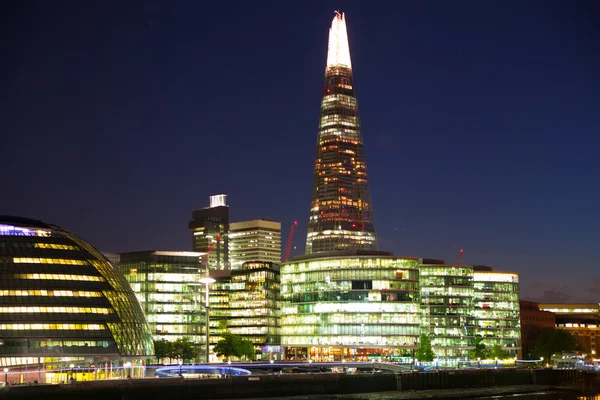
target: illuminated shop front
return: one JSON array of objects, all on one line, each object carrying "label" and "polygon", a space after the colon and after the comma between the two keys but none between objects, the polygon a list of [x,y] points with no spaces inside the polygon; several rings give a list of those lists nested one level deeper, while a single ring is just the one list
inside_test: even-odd
[{"label": "illuminated shop front", "polygon": [[[87,376],[114,377],[113,373],[127,360],[135,366],[143,365],[143,359],[151,358],[154,352],[151,333],[139,303],[126,280],[99,251],[79,237],[56,226],[25,218],[0,216],[0,266],[1,270],[0,295],[0,365],[9,369],[10,381],[29,380],[52,381],[53,377],[64,381],[66,377],[65,368],[86,368],[93,372]],[[37,371],[34,375],[23,378],[22,367]]]},{"label": "illuminated shop front", "polygon": [[420,332],[418,269],[418,259],[395,257],[383,252],[348,251],[325,253],[296,257],[281,267],[282,331],[282,341],[286,359],[311,359],[317,361],[364,360],[372,358],[393,359],[410,356],[417,343]]},{"label": "illuminated shop front", "polygon": [[475,267],[473,278],[474,284],[474,299],[475,335],[483,338],[483,342],[488,349],[496,345],[508,353],[508,358],[516,356],[521,347],[521,335],[518,274],[513,273],[492,271],[488,268]]}]

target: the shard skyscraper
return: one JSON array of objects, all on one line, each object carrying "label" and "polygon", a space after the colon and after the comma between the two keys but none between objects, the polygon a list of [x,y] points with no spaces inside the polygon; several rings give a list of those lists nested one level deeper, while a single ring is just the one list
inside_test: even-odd
[{"label": "the shard skyscraper", "polygon": [[306,254],[337,250],[377,250],[377,243],[373,220],[373,209],[370,194],[358,108],[355,92],[348,41],[345,16],[336,12],[329,34],[329,42],[319,126],[312,199],[306,246]]}]

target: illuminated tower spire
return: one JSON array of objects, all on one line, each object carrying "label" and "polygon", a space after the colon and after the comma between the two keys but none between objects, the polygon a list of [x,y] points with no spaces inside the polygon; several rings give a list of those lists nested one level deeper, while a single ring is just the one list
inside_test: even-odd
[{"label": "illuminated tower spire", "polygon": [[351,68],[351,63],[345,19],[345,14],[340,14],[336,10],[336,15],[333,20],[329,33],[329,38],[327,62],[327,67],[341,65]]},{"label": "illuminated tower spire", "polygon": [[355,94],[346,26],[345,15],[336,11],[329,33],[329,43],[318,136],[317,155],[315,163],[313,192],[306,246],[306,254],[325,251],[354,249],[377,250],[377,245],[373,222],[373,211],[370,195],[360,122]]}]

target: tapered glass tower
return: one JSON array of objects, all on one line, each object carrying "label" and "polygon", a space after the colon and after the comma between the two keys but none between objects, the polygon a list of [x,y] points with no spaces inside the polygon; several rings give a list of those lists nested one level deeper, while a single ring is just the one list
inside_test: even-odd
[{"label": "tapered glass tower", "polygon": [[368,181],[363,142],[354,85],[346,27],[345,15],[336,12],[329,34],[329,43],[318,136],[317,151],[314,173],[314,180],[306,247],[306,254],[337,250],[377,250],[377,243],[373,220],[373,212]]}]

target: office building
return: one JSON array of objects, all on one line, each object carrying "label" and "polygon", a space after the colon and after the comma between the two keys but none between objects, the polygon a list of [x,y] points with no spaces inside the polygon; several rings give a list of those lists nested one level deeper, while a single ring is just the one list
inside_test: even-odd
[{"label": "office building", "polygon": [[229,241],[228,237],[229,229],[229,209],[226,203],[226,194],[214,195],[210,197],[210,206],[192,211],[192,220],[189,222],[188,227],[192,233],[192,251],[199,252],[207,253],[204,262],[208,259],[209,269],[216,270],[229,269]]},{"label": "office building", "polygon": [[280,278],[279,265],[266,262],[245,262],[240,269],[232,270],[227,275],[215,276],[217,282],[210,285],[211,323],[211,344],[217,344],[223,331],[227,330],[248,340],[254,344],[258,359],[277,359],[281,353],[280,294]]},{"label": "office building", "polygon": [[[65,364],[107,366],[109,362],[111,367],[127,360],[135,365],[143,365],[143,359],[151,358],[154,352],[151,332],[139,303],[126,280],[97,249],[74,234],[66,231],[55,225],[25,218],[0,216],[0,266],[1,270],[0,291],[0,365],[12,369],[34,364],[40,370]],[[66,373],[43,374],[42,381],[67,380]],[[93,373],[97,376],[109,377],[108,369]]]},{"label": "office building", "polygon": [[461,265],[448,265],[436,260],[423,260],[419,266],[422,320],[422,332],[430,336],[433,352],[445,362],[450,359],[468,359],[470,350],[474,349],[474,325],[475,317],[473,311],[474,290],[473,281],[473,267]]},{"label": "office building", "polygon": [[279,264],[281,260],[281,223],[273,221],[269,219],[262,219],[240,222],[235,222],[230,224],[229,239],[229,260],[233,270],[241,269],[243,263],[250,262],[258,262]]},{"label": "office building", "polygon": [[493,271],[490,267],[474,266],[473,282],[474,288],[473,306],[475,327],[474,334],[483,338],[483,342],[489,349],[498,346],[512,357],[517,356],[521,348],[521,335],[519,293],[519,278],[516,273]]},{"label": "office building", "polygon": [[196,345],[198,354],[205,345],[206,329],[206,315],[204,307],[204,299],[205,287],[199,280],[207,275],[202,262],[205,253],[181,251],[141,251],[137,252],[121,253],[119,269],[128,281],[140,302],[147,318],[154,340],[165,339],[171,341],[182,338],[188,338]]},{"label": "office building", "polygon": [[329,32],[329,42],[321,109],[321,118],[319,124],[313,188],[306,244],[306,254],[337,250],[377,250],[377,243],[373,219],[373,206],[371,202],[364,148],[354,84],[346,26],[345,14],[336,13]]},{"label": "office building", "polygon": [[419,259],[394,256],[389,253],[357,250],[348,250],[295,257],[281,266],[282,339],[286,360],[340,361],[345,360],[368,360],[374,358],[390,360],[410,359],[412,351],[416,348],[420,330]]}]

